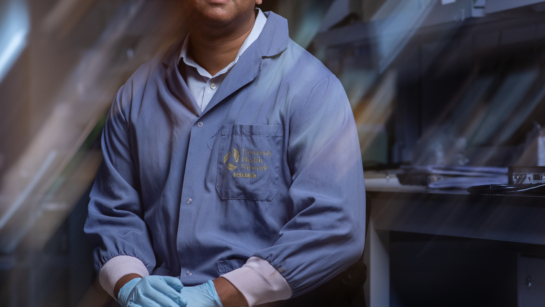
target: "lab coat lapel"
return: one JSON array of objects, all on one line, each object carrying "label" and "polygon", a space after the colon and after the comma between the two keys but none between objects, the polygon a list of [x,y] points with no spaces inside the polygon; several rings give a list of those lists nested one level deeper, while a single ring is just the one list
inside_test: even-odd
[{"label": "lab coat lapel", "polygon": [[205,110],[203,115],[234,93],[248,84],[255,80],[261,71],[262,67],[262,61],[263,57],[271,57],[279,54],[286,50],[289,42],[289,34],[287,20],[271,12],[264,13],[268,19],[266,24],[259,38],[246,50],[237,63],[228,74],[217,92]]},{"label": "lab coat lapel", "polygon": [[167,85],[170,91],[189,111],[197,116],[201,115],[200,108],[196,102],[180,72],[177,65],[182,44],[179,44],[178,46],[169,51],[167,56],[164,62],[167,66],[166,70],[167,76]]},{"label": "lab coat lapel", "polygon": [[256,44],[254,43],[242,55],[225,78],[218,91],[214,96],[203,113],[203,115],[213,108],[219,103],[240,89],[253,81],[260,73],[262,59]]},{"label": "lab coat lapel", "polygon": [[212,99],[202,114],[201,111],[189,90],[178,69],[177,65],[183,42],[183,40],[169,51],[163,61],[167,67],[167,84],[171,92],[193,113],[198,116],[202,116],[231,95],[256,79],[261,70],[263,57],[273,57],[285,51],[289,42],[289,34],[287,20],[271,12],[266,12],[267,22],[260,36],[244,53],[228,74],[217,92]]}]

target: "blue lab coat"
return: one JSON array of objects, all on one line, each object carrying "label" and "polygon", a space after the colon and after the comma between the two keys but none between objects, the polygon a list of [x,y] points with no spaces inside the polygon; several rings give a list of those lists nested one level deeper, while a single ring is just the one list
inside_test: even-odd
[{"label": "blue lab coat", "polygon": [[95,268],[98,272],[107,261],[119,255],[129,255],[141,260],[151,274],[179,276],[184,285],[196,285],[242,266],[250,256],[256,256],[266,260],[281,273],[290,285],[294,297],[314,289],[347,268],[362,255],[365,235],[365,191],[359,143],[353,115],[343,87],[337,78],[315,58],[289,39],[287,21],[274,13],[267,13],[268,21],[260,37],[244,52],[204,111],[200,111],[177,67],[181,44],[141,66],[117,93],[104,128],[102,143],[104,160],[91,193],[85,230],[95,245]]}]

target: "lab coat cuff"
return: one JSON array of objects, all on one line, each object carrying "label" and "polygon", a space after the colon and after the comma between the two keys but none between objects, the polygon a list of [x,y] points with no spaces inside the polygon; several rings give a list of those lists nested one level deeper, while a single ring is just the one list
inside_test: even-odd
[{"label": "lab coat cuff", "polygon": [[137,274],[143,277],[148,276],[149,273],[143,262],[137,258],[129,256],[124,255],[120,256],[117,256],[111,259],[104,264],[99,273],[99,280],[100,284],[105,291],[116,300],[118,299],[114,295],[114,288],[117,282],[124,276],[131,274]]},{"label": "lab coat cuff", "polygon": [[267,261],[257,257],[251,257],[242,267],[225,274],[221,276],[226,279],[238,289],[245,297],[249,307],[262,304],[289,299],[292,295],[292,291],[289,285],[283,276]]}]

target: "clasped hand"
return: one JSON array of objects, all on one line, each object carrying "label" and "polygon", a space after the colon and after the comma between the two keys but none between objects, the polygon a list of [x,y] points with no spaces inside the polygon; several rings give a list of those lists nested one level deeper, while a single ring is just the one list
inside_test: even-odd
[{"label": "clasped hand", "polygon": [[122,307],[223,307],[212,281],[193,287],[183,287],[181,281],[177,278],[165,276],[146,276],[146,277],[133,279],[123,286],[120,290],[118,296],[118,301]]}]

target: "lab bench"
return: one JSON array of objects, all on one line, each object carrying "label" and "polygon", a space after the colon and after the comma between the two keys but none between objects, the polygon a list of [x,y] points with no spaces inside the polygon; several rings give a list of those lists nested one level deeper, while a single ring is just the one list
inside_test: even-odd
[{"label": "lab bench", "polygon": [[[384,188],[369,186],[367,190],[372,200],[371,221],[368,229],[365,259],[369,269],[366,291],[369,306],[421,306],[437,304],[432,298],[437,291],[444,291],[437,298],[443,300],[443,306],[450,306],[449,301],[461,303],[473,302],[477,305],[483,305],[479,301],[491,303],[498,300],[502,306],[542,306],[545,299],[545,197],[534,195],[472,195],[462,190],[434,191],[419,187],[400,186]],[[416,292],[413,297],[403,296],[409,291]],[[430,298],[413,300],[417,296]],[[470,295],[465,300],[460,295]]]}]

